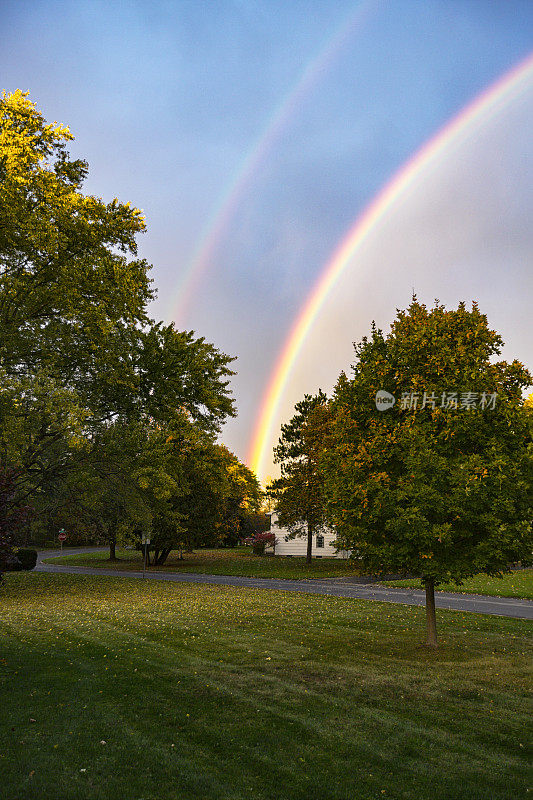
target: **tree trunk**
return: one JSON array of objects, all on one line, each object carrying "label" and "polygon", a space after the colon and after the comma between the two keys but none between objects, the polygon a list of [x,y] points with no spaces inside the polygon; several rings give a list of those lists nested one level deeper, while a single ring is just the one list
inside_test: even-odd
[{"label": "tree trunk", "polygon": [[434,579],[425,579],[424,581],[426,594],[426,614],[427,632],[426,645],[429,647],[437,647],[436,620],[435,604],[434,583]]},{"label": "tree trunk", "polygon": [[115,561],[117,560],[116,553],[116,540],[114,539],[109,542],[109,560],[111,561]]},{"label": "tree trunk", "polygon": [[312,545],[313,529],[309,524],[308,526],[307,545],[307,549],[306,560],[308,564],[312,564]]},{"label": "tree trunk", "polygon": [[171,551],[171,548],[163,548],[162,550],[158,552],[157,558],[154,563],[157,565],[161,565],[164,564],[168,556]]}]

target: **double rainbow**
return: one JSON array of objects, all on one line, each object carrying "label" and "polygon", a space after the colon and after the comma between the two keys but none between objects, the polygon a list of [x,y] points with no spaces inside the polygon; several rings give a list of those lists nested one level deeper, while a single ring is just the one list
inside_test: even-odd
[{"label": "double rainbow", "polygon": [[283,346],[270,377],[261,404],[247,461],[261,479],[268,448],[272,443],[272,436],[275,419],[288,379],[308,334],[321,311],[334,285],[378,222],[397,205],[414,183],[424,178],[434,166],[448,155],[479,128],[497,115],[502,114],[512,101],[533,86],[533,53],[479,95],[433,137],[397,172],[356,220],[349,232],[326,265],[297,318]]}]

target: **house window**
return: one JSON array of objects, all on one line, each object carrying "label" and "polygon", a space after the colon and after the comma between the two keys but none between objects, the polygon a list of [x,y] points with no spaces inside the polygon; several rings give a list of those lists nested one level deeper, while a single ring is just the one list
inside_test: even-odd
[{"label": "house window", "polygon": [[324,548],[324,536],[320,534],[318,534],[316,538],[316,547],[319,548]]}]

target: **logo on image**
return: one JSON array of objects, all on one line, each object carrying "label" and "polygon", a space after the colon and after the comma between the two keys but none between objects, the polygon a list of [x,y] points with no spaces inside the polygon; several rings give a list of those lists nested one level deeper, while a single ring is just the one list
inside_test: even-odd
[{"label": "logo on image", "polygon": [[381,411],[383,411],[393,407],[396,401],[394,396],[388,392],[384,390],[378,390],[376,394],[375,400],[376,408]]}]

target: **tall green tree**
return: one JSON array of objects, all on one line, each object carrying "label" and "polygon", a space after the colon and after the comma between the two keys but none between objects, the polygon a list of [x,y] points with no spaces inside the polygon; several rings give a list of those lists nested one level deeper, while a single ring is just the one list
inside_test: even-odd
[{"label": "tall green tree", "polygon": [[[65,125],[48,124],[25,93],[19,91],[0,97],[0,457],[16,477],[15,503],[33,502],[44,513],[53,513],[67,483],[73,499],[74,486],[85,486],[77,501],[93,509],[102,504],[104,481],[98,479],[94,459],[99,458],[125,492],[110,495],[108,511],[123,499],[131,511],[139,495],[130,482],[140,463],[131,446],[136,431],[158,426],[171,434],[180,429],[182,418],[213,438],[227,416],[235,414],[229,388],[231,358],[191,332],[179,332],[173,326],[151,321],[146,306],[155,296],[149,276],[149,265],[138,257],[136,237],[146,229],[141,211],[116,199],[108,203],[82,192],[88,169],[86,162],[71,159],[66,148],[73,136]],[[121,481],[115,463],[120,449],[113,444],[112,433],[120,428],[128,432],[122,444]]]},{"label": "tall green tree", "polygon": [[295,405],[296,413],[288,423],[282,425],[280,439],[274,450],[274,460],[281,465],[281,477],[272,481],[268,488],[269,495],[273,498],[280,526],[288,528],[291,536],[307,537],[306,559],[310,563],[312,559],[312,548],[313,536],[325,527],[326,521],[321,464],[321,458],[326,442],[329,418],[328,403],[327,397],[321,390],[316,396],[305,395],[304,399]]},{"label": "tall green tree", "polygon": [[153,298],[145,262],[137,258],[135,235],[145,229],[141,212],[115,200],[107,204],[80,191],[88,170],[86,162],[70,159],[66,147],[73,136],[65,126],[47,123],[26,95],[19,91],[0,97],[0,362],[1,372],[0,425],[0,450],[17,472],[17,495],[20,502],[49,490],[54,480],[61,480],[76,459],[80,445],[96,427],[135,407],[138,383],[135,364],[141,327],[147,325],[146,303]]},{"label": "tall green tree", "polygon": [[[328,507],[342,546],[355,552],[371,572],[398,571],[420,575],[426,591],[427,645],[437,646],[434,589],[442,581],[460,581],[477,573],[500,574],[513,562],[532,552],[530,470],[527,448],[528,425],[521,394],[532,378],[520,362],[495,361],[502,347],[502,338],[488,326],[487,320],[474,303],[469,311],[463,303],[450,312],[439,304],[429,310],[414,298],[408,310],[399,312],[387,336],[373,326],[371,335],[356,346],[351,378],[341,374],[334,393],[332,436],[324,462]],[[383,389],[396,398],[395,405],[377,409],[376,394]]]}]

